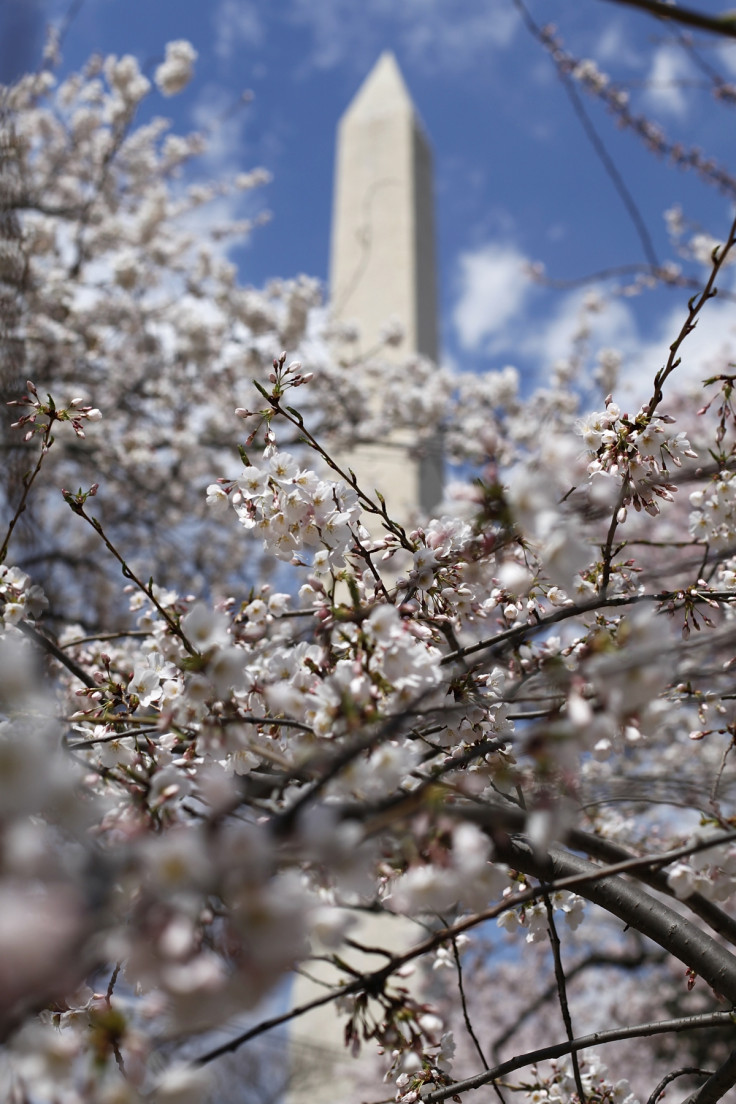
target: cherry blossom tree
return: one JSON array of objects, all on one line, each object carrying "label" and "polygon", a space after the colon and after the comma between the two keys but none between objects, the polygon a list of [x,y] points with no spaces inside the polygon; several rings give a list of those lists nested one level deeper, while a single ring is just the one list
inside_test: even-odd
[{"label": "cherry blossom tree", "polygon": [[[569,362],[555,364],[548,385],[525,395],[514,370],[458,378],[416,362],[400,404],[368,402],[325,343],[298,355],[318,299],[316,283],[300,278],[260,292],[241,287],[219,242],[247,229],[239,222],[202,236],[190,220],[208,199],[255,186],[259,174],[205,187],[177,175],[202,142],[169,134],[163,121],[134,122],[150,84],[131,57],[98,59],[56,87],[51,68],[3,91],[0,328],[12,420],[0,565],[0,1080],[6,1100],[123,1104],[204,1100],[215,1061],[322,1004],[336,1003],[348,1047],[379,1050],[391,1099],[432,1103],[492,1085],[501,1100],[626,1102],[678,1091],[697,1104],[718,1100],[735,1085],[736,843],[730,758],[734,742],[733,624],[736,595],[736,418],[729,353],[693,395],[678,380],[694,327],[705,327],[736,247],[736,220],[706,244],[671,214],[684,266],[650,264],[632,279],[666,284],[682,297],[681,318],[636,410],[616,402],[618,354],[598,349],[599,402],[591,412],[581,404],[589,299]],[[444,511],[412,529],[340,461],[351,439],[373,438],[402,422],[432,437],[442,425],[450,456],[476,466],[476,478],[449,491]],[[558,33],[529,24],[562,75],[661,153],[668,144],[591,62],[569,56]],[[211,1035],[260,1004],[314,955],[333,959],[344,978],[308,1005],[263,1018],[220,1045]],[[356,918],[367,911],[416,919],[418,938],[401,951],[388,944],[376,969],[350,970]],[[169,45],[154,80],[163,96],[177,93],[190,77],[194,50],[182,40]],[[731,178],[704,158],[689,165],[727,191]],[[410,968],[427,973],[420,993],[404,983]],[[175,571],[169,566],[171,541],[187,548]],[[386,363],[384,391],[406,369]]]},{"label": "cherry blossom tree", "polygon": [[[140,561],[164,583],[195,577],[206,561],[214,567],[215,553],[199,524],[203,515],[189,488],[213,478],[219,469],[218,450],[229,437],[223,426],[229,412],[248,396],[242,384],[274,347],[298,348],[319,292],[317,282],[303,278],[274,284],[262,292],[238,286],[225,246],[249,232],[260,217],[209,221],[206,233],[196,228],[210,204],[236,202],[268,179],[259,169],[216,183],[182,177],[184,167],[205,148],[202,134],[172,135],[168,121],[158,115],[136,124],[146,98],[176,95],[190,79],[195,53],[187,42],[172,42],[154,76],[155,88],[131,56],[92,59],[84,73],[72,74],[58,85],[50,68],[28,76],[6,91],[3,100],[3,207],[6,211],[3,278],[8,288],[6,341],[13,341],[13,356],[6,359],[4,387],[8,399],[28,377],[44,379],[47,390],[106,409],[105,426],[73,423],[76,437],[63,442],[49,459],[57,482],[77,487],[101,478],[112,492],[106,499],[105,521],[139,550]],[[91,590],[103,609],[110,590],[92,545],[83,536],[59,546],[55,505],[43,498],[23,532],[27,561],[42,573],[60,613],[73,611],[91,623],[99,614]],[[220,573],[240,560],[236,548],[220,547]],[[82,595],[73,593],[82,563],[88,578]],[[14,457],[18,445],[6,435],[5,447]],[[8,492],[17,495],[18,483],[10,477]]]}]

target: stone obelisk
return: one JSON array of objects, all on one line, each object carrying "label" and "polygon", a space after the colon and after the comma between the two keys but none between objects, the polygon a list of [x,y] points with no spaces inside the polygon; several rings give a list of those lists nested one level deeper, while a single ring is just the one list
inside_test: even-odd
[{"label": "stone obelisk", "polygon": [[[433,202],[432,157],[428,142],[393,53],[384,51],[339,121],[335,170],[330,275],[332,313],[337,321],[356,322],[359,334],[359,353],[405,361],[416,353],[437,362],[437,285]],[[380,489],[396,519],[406,524],[417,511],[429,512],[441,500],[442,466],[438,442],[429,442],[417,453],[414,434],[411,430],[382,435],[380,440],[351,449],[348,459],[366,493]],[[380,344],[386,327],[397,321],[403,330],[405,339],[396,348]],[[370,384],[370,362],[360,366],[360,355],[357,370],[366,371]]]},{"label": "stone obelisk", "polygon": [[[403,362],[418,354],[437,361],[436,277],[431,152],[393,53],[386,52],[380,57],[338,123],[331,253],[331,299],[334,318],[358,325],[362,354],[380,346],[378,356]],[[411,428],[353,448],[342,458],[355,472],[360,485],[369,495],[376,487],[384,494],[391,515],[405,525],[417,511],[427,512],[440,500],[442,488],[442,455],[435,441],[417,452]],[[287,1104],[343,1104],[356,1099],[355,1082],[361,1078],[359,1065],[342,1045],[341,1023],[331,1003],[306,1015],[292,1025],[289,1060],[291,1072]],[[404,917],[363,914],[359,928],[350,934],[363,946],[399,951],[426,936],[426,931]],[[306,974],[295,977],[291,1004],[301,1006],[352,976],[322,961],[307,965]],[[340,955],[356,970],[365,971],[386,964],[381,956],[341,947]],[[398,348],[381,346],[381,331],[394,321],[400,323],[406,336]],[[359,356],[353,370],[371,372],[370,359],[362,363]]]}]

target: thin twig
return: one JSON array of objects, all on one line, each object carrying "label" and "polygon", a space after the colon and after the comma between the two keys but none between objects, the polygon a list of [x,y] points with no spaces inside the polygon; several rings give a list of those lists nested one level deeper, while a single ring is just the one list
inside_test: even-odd
[{"label": "thin twig", "polygon": [[21,516],[25,511],[29,494],[53,441],[53,437],[50,430],[56,419],[55,410],[46,415],[49,420],[43,431],[43,440],[37,461],[32,472],[26,474],[23,479],[23,490],[20,501],[9,524],[7,532],[0,550],[0,564],[4,563],[13,532]]},{"label": "thin twig", "polygon": [[575,112],[588,138],[621,200],[633,224],[648,262],[655,271],[661,267],[655,250],[653,242],[645,221],[627,185],[590,119],[573,81],[566,73],[560,71],[563,85]]},{"label": "thin twig", "polygon": [[713,16],[677,5],[673,5],[663,0],[607,0],[613,3],[638,9],[659,19],[695,28],[701,30],[729,37],[736,37],[736,18],[730,13],[725,13],[720,16]]},{"label": "thin twig", "polygon": [[110,1005],[115,986],[123,962],[118,961],[115,966],[110,978],[107,989],[105,998],[108,1005]]},{"label": "thin twig", "polygon": [[149,637],[151,634],[149,630],[131,630],[133,629],[104,633],[98,633],[86,636],[74,638],[65,642],[64,647],[74,647],[91,642],[116,640],[122,638],[145,637]]},{"label": "thin twig", "polygon": [[660,1081],[651,1094],[646,1104],[655,1104],[666,1088],[670,1083],[679,1077],[687,1075],[693,1075],[712,1076],[713,1072],[701,1069],[697,1067],[683,1067],[683,1068],[670,1072]]},{"label": "thin twig", "polygon": [[732,736],[730,741],[723,753],[716,776],[714,780],[710,796],[710,801],[714,810],[718,813],[718,792],[723,774],[725,769],[727,759],[730,752],[734,747],[734,737]]},{"label": "thin twig", "polygon": [[679,1019],[634,1025],[595,1033],[567,1042],[541,1048],[511,1059],[487,1071],[436,1090],[422,1097],[423,1104],[435,1104],[468,1090],[478,1088],[487,1083],[522,1068],[542,1061],[556,1059],[565,1055],[613,1042],[668,1033],[674,1033],[734,1023],[734,1012],[728,1011],[711,1013]]},{"label": "thin twig", "polygon": [[97,689],[97,683],[84,669],[68,656],[48,637],[26,620],[22,620],[17,623],[17,628],[29,637],[45,651],[54,658],[90,689]]},{"label": "thin twig", "polygon": [[466,1028],[480,1059],[484,1069],[488,1070],[489,1066],[470,1019],[464,987],[462,965],[457,943],[457,938],[452,938],[451,942],[458,980],[458,989],[460,996],[463,1015]]},{"label": "thin twig", "polygon": [[306,444],[321,456],[333,471],[345,482],[355,490],[365,510],[379,517],[387,531],[397,537],[404,548],[412,552],[416,550],[409,539],[404,528],[389,517],[385,503],[379,495],[379,506],[360,488],[353,471],[345,472],[319,443],[305,426],[302,417],[297,412],[282,406],[278,398],[270,397],[264,388],[262,392],[271,404],[273,409],[298,429]]},{"label": "thin twig", "polygon": [[[675,275],[666,267],[654,268],[649,264],[639,262],[612,266],[575,277],[564,278],[534,273],[534,281],[542,286],[555,290],[568,290],[622,277],[631,276],[650,277],[662,286],[674,290],[685,289],[699,291],[702,285],[700,280],[680,274]],[[736,301],[736,293],[719,289],[719,296],[730,301]]]},{"label": "thin twig", "polygon": [[670,346],[669,356],[665,365],[655,376],[653,395],[645,408],[650,419],[663,397],[662,387],[664,383],[681,362],[679,355],[680,348],[687,337],[695,328],[700,312],[707,301],[716,295],[715,281],[728,256],[736,242],[736,216],[730,227],[726,241],[713,249],[711,271],[704,287],[700,294],[692,297],[688,304],[688,314],[677,336]]},{"label": "thin twig", "polygon": [[[573,1044],[575,1038],[567,995],[567,985],[561,955],[561,945],[554,917],[554,911],[549,892],[545,892],[543,898],[547,915],[549,937],[553,958],[556,985],[561,1013],[567,1037],[569,1043]],[[586,1098],[583,1086],[577,1052],[573,1049],[571,1053],[571,1059],[574,1079],[580,1104],[586,1104]]]},{"label": "thin twig", "polygon": [[[227,1053],[233,1052],[252,1039],[328,1003],[359,992],[379,992],[388,979],[398,970],[456,936],[521,905],[537,900],[545,891],[540,887],[533,887],[511,895],[501,902],[487,909],[464,918],[451,927],[441,929],[402,954],[393,956],[388,964],[324,995],[261,1023],[196,1058],[196,1065],[206,1064]],[[584,867],[584,870],[545,883],[546,892],[577,888],[583,894],[587,886],[613,881],[615,875],[667,864],[677,859],[736,838],[736,830],[713,839],[644,858],[633,859],[599,868],[567,855],[568,866]],[[670,942],[676,935],[670,917],[676,916],[666,905],[660,905],[658,911],[666,924]],[[688,949],[702,958],[708,951],[702,939],[696,947],[689,940]],[[659,1030],[685,1030],[687,1025],[700,1026],[698,1017],[691,1017],[684,1021],[667,1021],[687,1024],[681,1028],[666,1027]],[[627,1029],[629,1034],[615,1034],[616,1038],[629,1038],[642,1033],[640,1029]],[[722,1019],[709,1020],[708,1023],[732,1022],[729,1013],[720,1013]],[[567,1053],[570,1044],[566,1042],[551,1057]],[[481,1083],[486,1083],[501,1075],[490,1071]],[[693,926],[683,919],[679,925],[685,933]],[[652,902],[652,898],[639,889],[641,901]],[[727,954],[709,938],[707,947],[713,944],[721,955]],[[595,1035],[586,1045],[593,1045],[602,1037]],[[634,885],[626,887],[631,894],[637,893]],[[515,860],[523,858],[516,850]],[[655,1025],[650,1034],[658,1033]],[[736,998],[736,982],[732,988]],[[614,1041],[605,1037],[603,1041]]]},{"label": "thin twig", "polygon": [[171,631],[181,642],[187,652],[191,655],[198,655],[197,651],[189,641],[177,621],[161,604],[155,596],[153,585],[144,583],[132,570],[105,533],[99,520],[91,516],[85,511],[83,502],[84,496],[79,496],[64,492],[65,500],[75,514],[83,518],[97,533],[109,551],[121,566],[123,576],[133,582],[153,604]]}]

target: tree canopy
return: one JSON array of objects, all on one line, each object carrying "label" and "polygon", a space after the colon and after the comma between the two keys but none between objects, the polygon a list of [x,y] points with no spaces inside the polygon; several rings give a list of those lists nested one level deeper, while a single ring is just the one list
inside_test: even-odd
[{"label": "tree canopy", "polygon": [[[731,297],[736,219],[715,237],[669,213],[681,265],[651,262],[635,273],[636,290],[665,285],[681,298],[681,314],[634,409],[616,401],[621,354],[599,348],[592,383],[584,322],[601,292],[585,301],[578,344],[541,387],[529,389],[512,367],[483,376],[375,355],[368,372],[320,301],[318,282],[298,276],[259,290],[241,285],[226,246],[250,226],[197,224],[197,211],[227,192],[261,185],[260,170],[204,186],[186,175],[204,140],[172,134],[164,120],[136,121],[151,84],[134,58],[108,56],[57,82],[52,66],[3,89],[0,104],[0,337],[8,418],[0,576],[0,1075],[6,1100],[115,1104],[204,1100],[218,1059],[309,1010],[302,1006],[258,1020],[221,1045],[211,1034],[258,1008],[292,972],[328,958],[340,978],[310,1005],[335,1004],[347,1048],[379,1051],[389,1085],[364,1092],[431,1104],[492,1085],[502,1100],[631,1103],[663,1094],[708,1104],[736,1085],[736,977],[733,622],[736,603],[736,379],[729,342],[695,387],[683,368],[694,329],[708,326],[714,296]],[[392,518],[379,488],[359,484],[349,465],[350,447],[410,427],[416,451],[441,434],[457,476],[435,517]],[[649,148],[733,196],[729,167],[669,140],[592,61],[571,57],[555,28],[538,27],[523,13],[575,98],[590,94]],[[354,967],[364,914],[409,917],[415,934],[399,948],[388,936],[377,966]],[[193,47],[174,40],[153,80],[172,96],[192,78]],[[736,102],[717,73],[709,92]],[[627,272],[606,293],[632,290]]]}]

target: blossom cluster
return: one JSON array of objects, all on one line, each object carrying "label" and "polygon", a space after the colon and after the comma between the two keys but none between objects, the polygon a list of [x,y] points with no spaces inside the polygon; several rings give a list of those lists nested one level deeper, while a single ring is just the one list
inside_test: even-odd
[{"label": "blossom cluster", "polygon": [[[638,1104],[637,1098],[631,1090],[628,1079],[620,1079],[614,1082],[610,1080],[608,1067],[596,1054],[588,1054],[579,1060],[580,1079],[585,1098],[600,1104]],[[570,1059],[563,1059],[551,1063],[551,1072],[545,1074],[536,1069],[536,1086],[527,1093],[531,1104],[560,1104],[577,1099],[578,1088]]]},{"label": "blossom cluster", "polygon": [[736,485],[733,480],[733,472],[727,470],[720,473],[717,478],[709,485],[692,492],[690,496],[690,503],[693,508],[690,515],[690,532],[695,539],[703,541],[719,550],[731,549],[736,543]]},{"label": "blossom cluster", "polygon": [[48,606],[48,600],[41,587],[32,581],[30,576],[17,567],[9,567],[0,563],[0,597],[3,603],[1,613],[5,626],[16,624],[22,619],[36,620]]},{"label": "blossom cluster", "polygon": [[312,552],[314,570],[340,570],[357,537],[367,537],[367,532],[359,525],[360,509],[357,492],[345,484],[318,478],[315,473],[302,468],[294,456],[270,446],[264,452],[262,466],[250,465],[236,483],[225,486],[214,484],[208,488],[208,499],[213,505],[229,496],[241,524],[248,530],[254,530],[263,539],[264,549],[282,560],[293,561]]},{"label": "blossom cluster", "polygon": [[[538,902],[529,907],[523,907],[518,910],[508,910],[499,917],[498,925],[513,933],[518,926],[526,930],[526,943],[534,943],[547,936],[549,922],[547,905],[543,902]],[[584,912],[584,899],[574,893],[556,893],[550,898],[552,909],[561,911],[568,927],[575,932],[582,921]],[[508,887],[505,892],[507,896],[511,891]]]},{"label": "blossom cluster", "polygon": [[[6,498],[10,517],[0,556],[0,1087],[7,1099],[89,1104],[161,1104],[204,1099],[207,1064],[219,1054],[209,1035],[258,1010],[295,971],[330,970],[317,999],[337,1006],[341,1037],[352,1051],[377,1047],[399,1101],[412,1104],[488,1062],[474,1025],[491,1019],[480,978],[511,939],[514,982],[489,992],[509,1040],[528,1017],[523,970],[551,981],[533,1016],[552,998],[569,1010],[578,1033],[590,1012],[588,970],[619,970],[616,1008],[656,1021],[667,1003],[698,1016],[680,965],[736,1005],[733,921],[725,907],[736,888],[730,755],[736,730],[731,626],[736,595],[731,377],[725,372],[717,422],[693,418],[690,399],[658,393],[631,418],[612,397],[581,419],[582,393],[592,377],[605,394],[619,386],[621,351],[593,348],[589,320],[601,298],[586,297],[569,356],[556,357],[537,388],[510,365],[482,376],[440,369],[415,355],[400,359],[401,327],[389,319],[370,366],[350,359],[347,329],[317,316],[321,289],[307,277],[244,289],[225,248],[259,221],[246,197],[268,177],[257,169],[223,183],[183,179],[181,169],[205,147],[201,135],[175,136],[162,119],[134,123],[151,85],[135,58],[109,56],[58,83],[50,71],[25,78],[6,93],[0,198],[9,311],[0,339],[14,347],[31,378],[12,429]],[[394,517],[381,494],[352,474],[349,449],[378,439],[403,449],[401,463],[415,464],[440,441],[463,468],[432,516]],[[538,1072],[518,1086],[534,1104],[556,1104],[581,1094],[596,1104],[635,1104],[630,1088],[591,1057]],[[191,80],[196,51],[182,39],[169,44],[153,83],[167,97]],[[623,115],[627,103],[596,66],[556,55],[567,73]],[[219,199],[233,217],[195,235],[190,218]],[[683,477],[693,482],[690,542],[675,490]],[[694,468],[696,432],[718,471]],[[245,426],[238,474],[232,473],[231,440]],[[714,276],[736,232],[709,257]],[[704,235],[689,252],[701,264],[711,244]]]},{"label": "blossom cluster", "polygon": [[[685,898],[694,893],[701,894],[710,900],[722,902],[728,900],[736,891],[736,847],[732,844],[725,844],[702,850],[674,863],[668,872],[667,879],[670,886],[678,898]],[[697,830],[688,842],[695,846],[707,842],[707,832]]]},{"label": "blossom cluster", "polygon": [[669,415],[650,417],[646,408],[642,408],[633,419],[621,411],[617,404],[610,400],[604,411],[593,413],[578,423],[577,430],[589,451],[595,455],[587,467],[590,476],[624,477],[624,489],[620,508],[624,511],[628,503],[632,503],[637,511],[643,509],[652,514],[659,513],[659,501],[671,501],[677,488],[672,479],[672,467],[680,468],[686,458],[697,458],[685,432],[674,433],[668,429],[673,420]]}]

